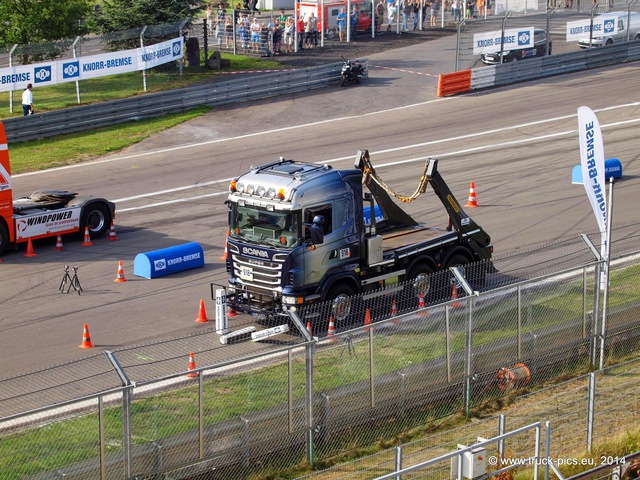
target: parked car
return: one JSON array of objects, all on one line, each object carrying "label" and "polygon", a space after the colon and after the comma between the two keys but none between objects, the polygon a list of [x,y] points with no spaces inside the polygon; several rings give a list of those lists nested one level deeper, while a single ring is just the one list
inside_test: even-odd
[{"label": "parked car", "polygon": [[[504,50],[502,57],[502,62],[505,63],[543,56],[546,54],[547,33],[544,29],[536,28],[534,31],[534,46],[530,48],[509,50]],[[486,64],[493,65],[500,63],[500,51],[495,52],[481,54],[481,61]],[[552,42],[549,38],[549,54],[551,54]]]},{"label": "parked car", "polygon": [[617,32],[603,36],[593,36],[590,42],[589,36],[579,39],[577,43],[579,47],[585,49],[590,47],[607,46],[627,41],[627,35],[630,40],[640,40],[640,13],[636,12],[631,12],[630,21],[630,28],[627,32],[627,27],[628,13],[624,11],[618,11],[600,15],[595,18],[607,17],[605,18],[617,17]]}]

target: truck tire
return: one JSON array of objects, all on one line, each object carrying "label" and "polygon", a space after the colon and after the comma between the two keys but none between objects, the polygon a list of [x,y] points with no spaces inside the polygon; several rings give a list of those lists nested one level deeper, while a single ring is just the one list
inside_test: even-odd
[{"label": "truck tire", "polygon": [[8,248],[9,246],[9,235],[8,230],[5,224],[0,222],[0,256],[4,254]]},{"label": "truck tire", "polygon": [[401,311],[407,311],[416,309],[419,303],[421,292],[425,301],[430,301],[431,283],[432,277],[434,270],[432,266],[425,262],[419,262],[412,266],[409,271],[406,278],[406,285],[402,296],[403,300],[400,306]]},{"label": "truck tire", "polygon": [[354,306],[354,299],[352,298],[355,294],[353,288],[345,284],[338,284],[330,289],[329,293],[326,297],[327,301],[331,302],[330,313],[333,318],[336,327],[349,324],[353,316]]},{"label": "truck tire", "polygon": [[[446,267],[448,269],[452,267],[457,267],[468,281],[470,280],[467,275],[468,273],[466,267],[470,262],[468,258],[461,253],[455,253],[447,260]],[[455,276],[449,272],[450,274],[450,278],[448,287],[448,293],[446,296],[446,300],[450,299],[453,291],[453,284],[458,282]],[[457,295],[460,296],[464,295],[464,290],[460,288],[460,285],[457,285]]]},{"label": "truck tire", "polygon": [[110,228],[112,217],[110,210],[105,204],[97,202],[92,202],[82,208],[80,223],[80,234],[84,234],[85,227],[88,227],[91,238],[97,238],[103,236]]}]

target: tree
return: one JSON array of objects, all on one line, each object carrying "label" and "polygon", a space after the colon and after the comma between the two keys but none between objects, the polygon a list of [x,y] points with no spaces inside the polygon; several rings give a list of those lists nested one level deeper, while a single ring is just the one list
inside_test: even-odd
[{"label": "tree", "polygon": [[83,21],[91,10],[93,4],[88,0],[0,0],[0,17],[4,26],[0,30],[0,44],[6,47],[15,44],[24,45],[64,39],[72,39],[87,32]]},{"label": "tree", "polygon": [[186,18],[192,18],[205,9],[206,4],[205,0],[104,0],[100,8],[95,10],[92,20],[97,33],[107,33],[146,26],[178,22]]}]

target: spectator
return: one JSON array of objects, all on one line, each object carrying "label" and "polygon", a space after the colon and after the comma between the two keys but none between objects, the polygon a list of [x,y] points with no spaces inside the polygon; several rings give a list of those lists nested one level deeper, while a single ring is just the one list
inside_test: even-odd
[{"label": "spectator", "polygon": [[431,4],[431,21],[430,26],[432,27],[436,27],[437,25],[437,19],[440,8],[441,7],[440,0],[434,0]]},{"label": "spectator", "polygon": [[475,0],[467,0],[467,5],[466,18],[472,18],[473,16],[475,6],[474,1]]},{"label": "spectator", "polygon": [[220,50],[221,49],[222,41],[224,34],[224,30],[225,26],[223,21],[216,21],[215,24],[215,35],[217,42],[218,50]]},{"label": "spectator", "polygon": [[286,22],[284,30],[284,38],[285,52],[290,53],[292,52],[292,48],[295,35],[295,30],[294,19],[291,17],[289,17]]},{"label": "spectator", "polygon": [[379,0],[376,6],[375,13],[375,17],[376,33],[381,33],[381,29],[386,11],[387,9],[385,4],[385,0]]},{"label": "spectator", "polygon": [[233,45],[234,37],[233,33],[234,33],[233,23],[232,22],[232,18],[230,17],[226,17],[225,24],[225,46],[230,49]]},{"label": "spectator", "polygon": [[33,97],[32,90],[33,86],[30,82],[25,89],[22,94],[22,101],[23,115],[25,116],[30,115],[34,113],[33,104]]},{"label": "spectator", "polygon": [[478,14],[480,18],[484,18],[485,16],[485,0],[477,0]]},{"label": "spectator", "polygon": [[420,18],[420,0],[413,0],[412,6],[413,6],[412,10],[413,18],[413,30],[417,29]]},{"label": "spectator", "polygon": [[339,39],[340,42],[343,42],[345,27],[346,29],[346,19],[347,17],[344,8],[340,8],[340,10],[336,18],[337,22],[338,31]]},{"label": "spectator", "polygon": [[244,22],[240,21],[238,25],[237,33],[242,45],[243,53],[247,54],[249,51],[250,34],[250,29],[246,26]]},{"label": "spectator", "polygon": [[226,17],[226,11],[223,3],[222,2],[218,4],[217,17],[217,21],[222,24],[224,25]]},{"label": "spectator", "polygon": [[353,38],[356,38],[357,34],[358,27],[360,15],[359,4],[358,6],[357,4],[353,6],[351,17],[351,34]]},{"label": "spectator", "polygon": [[298,50],[302,50],[303,46],[305,30],[305,22],[303,18],[299,16],[297,25],[298,43]]},{"label": "spectator", "polygon": [[318,46],[318,18],[316,17],[312,14],[309,20],[310,20],[311,26],[311,42],[314,48]]},{"label": "spectator", "polygon": [[385,31],[389,32],[391,29],[393,22],[394,24],[396,13],[396,4],[392,2],[389,6],[388,11],[388,23],[387,30]]},{"label": "spectator", "polygon": [[311,18],[315,15],[313,14],[315,13],[311,12],[304,22],[304,48],[308,48],[306,49],[312,48],[312,29]]},{"label": "spectator", "polygon": [[207,22],[208,34],[210,37],[213,33],[214,23],[213,13],[212,10],[210,6],[208,6],[205,15],[206,22]]},{"label": "spectator", "polygon": [[272,49],[273,55],[277,55],[281,54],[281,47],[283,31],[279,21],[280,20],[276,19],[272,31]]},{"label": "spectator", "polygon": [[272,56],[272,46],[270,43],[271,32],[267,24],[268,23],[263,22],[260,26],[259,33],[259,40],[258,51],[262,52],[262,56],[268,57]]},{"label": "spectator", "polygon": [[254,13],[259,13],[259,9],[258,11],[257,6],[258,0],[251,0],[251,8]]},{"label": "spectator", "polygon": [[254,18],[250,26],[251,38],[250,36],[251,44],[251,48],[254,53],[259,53],[260,38],[261,26],[257,18]]},{"label": "spectator", "polygon": [[402,5],[402,31],[408,31],[408,25],[407,23],[410,16],[413,10],[413,8],[412,4],[410,0],[404,0],[403,4]]},{"label": "spectator", "polygon": [[453,0],[452,3],[452,11],[454,22],[459,23],[461,20],[462,7],[461,0]]},{"label": "spectator", "polygon": [[285,10],[281,10],[280,13],[280,17],[279,15],[278,20],[282,28],[284,28],[288,19],[287,15],[285,14]]}]

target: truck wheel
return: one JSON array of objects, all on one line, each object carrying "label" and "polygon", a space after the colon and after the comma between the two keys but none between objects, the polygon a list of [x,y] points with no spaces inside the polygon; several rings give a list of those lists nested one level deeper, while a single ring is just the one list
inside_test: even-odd
[{"label": "truck wheel", "polygon": [[429,294],[431,290],[431,277],[434,273],[433,267],[426,263],[418,263],[411,268],[407,276],[406,286],[403,295],[403,302],[401,306],[402,310],[412,310],[417,308],[420,298],[420,293],[426,301],[430,300]]},{"label": "truck wheel", "polygon": [[111,213],[108,207],[101,203],[93,202],[82,208],[80,223],[80,234],[84,234],[85,227],[88,227],[91,237],[94,238],[100,237],[108,231],[110,227],[112,219]]},{"label": "truck wheel", "polygon": [[326,298],[331,302],[331,316],[333,316],[335,324],[344,324],[348,322],[353,310],[353,297],[355,293],[353,289],[350,286],[343,284],[332,287],[332,288]]},{"label": "truck wheel", "polygon": [[8,248],[9,244],[9,235],[7,227],[2,223],[0,223],[0,255],[4,254]]},{"label": "truck wheel", "polygon": [[[458,270],[460,270],[464,277],[471,283],[474,283],[468,277],[468,273],[465,266],[469,264],[469,260],[464,254],[457,253],[452,256],[447,262],[447,269],[451,267],[459,267]],[[450,299],[453,291],[453,284],[458,282],[456,278],[453,274],[450,274],[450,279],[448,287],[448,293],[446,296],[446,300]],[[457,295],[459,296],[465,294],[460,291],[460,287],[458,284],[457,289]]]}]

